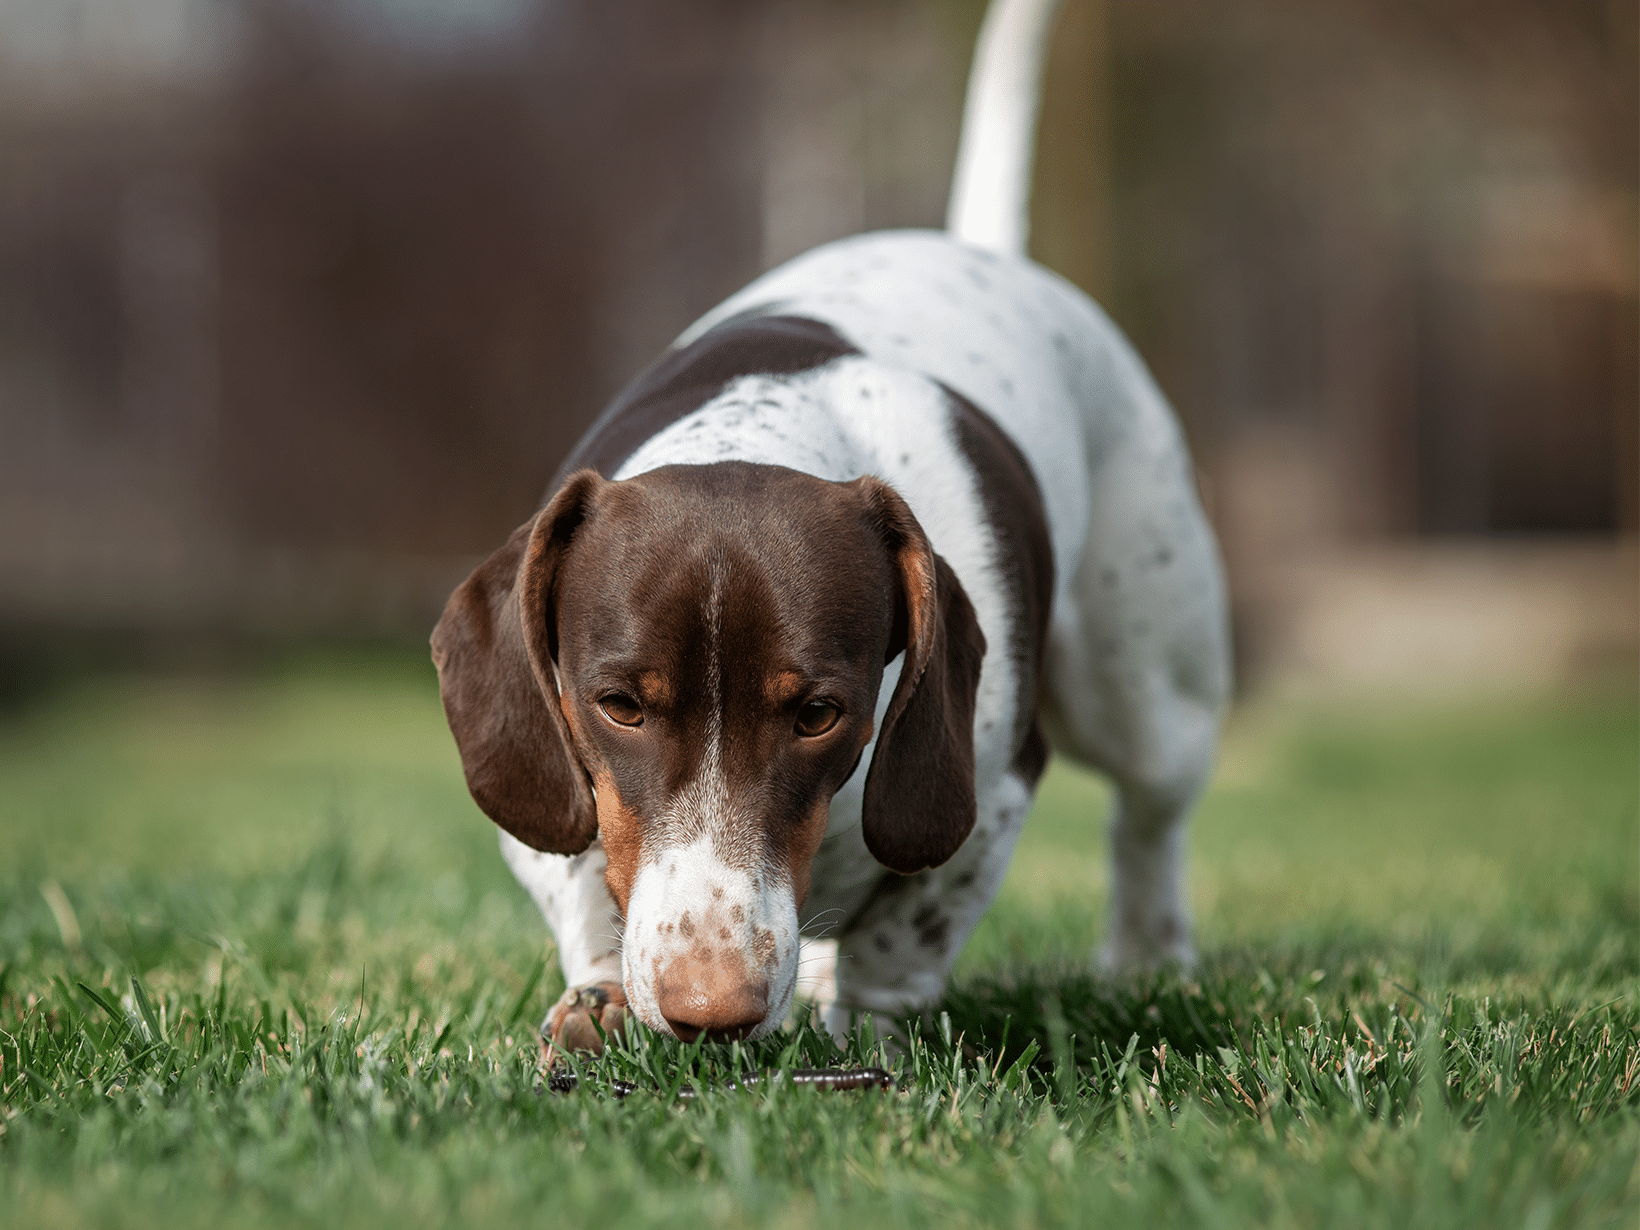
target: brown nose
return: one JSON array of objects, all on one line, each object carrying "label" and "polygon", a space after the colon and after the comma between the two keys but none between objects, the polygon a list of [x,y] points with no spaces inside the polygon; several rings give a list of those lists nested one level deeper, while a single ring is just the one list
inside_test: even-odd
[{"label": "brown nose", "polygon": [[768,980],[748,977],[744,961],[736,954],[715,954],[703,957],[692,953],[674,958],[662,972],[657,985],[657,1007],[680,1039],[691,1042],[703,1032],[712,1040],[742,1039],[764,1020],[768,1010]]}]

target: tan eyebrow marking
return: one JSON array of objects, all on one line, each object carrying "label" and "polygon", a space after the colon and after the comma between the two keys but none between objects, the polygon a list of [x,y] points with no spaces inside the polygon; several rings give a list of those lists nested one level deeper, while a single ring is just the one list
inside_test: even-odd
[{"label": "tan eyebrow marking", "polygon": [[782,670],[766,676],[764,688],[767,703],[776,708],[787,704],[805,691],[808,685],[804,676],[795,670]]},{"label": "tan eyebrow marking", "polygon": [[656,670],[646,670],[639,673],[635,679],[640,699],[644,704],[659,707],[671,706],[675,698],[675,691],[672,678],[666,673]]}]

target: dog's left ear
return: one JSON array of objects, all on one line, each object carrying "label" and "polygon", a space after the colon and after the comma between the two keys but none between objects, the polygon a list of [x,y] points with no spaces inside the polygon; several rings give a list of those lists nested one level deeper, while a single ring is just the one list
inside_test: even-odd
[{"label": "dog's left ear", "polygon": [[976,809],[973,728],[977,687],[986,644],[967,595],[949,565],[933,551],[921,527],[902,498],[882,481],[868,476],[854,483],[866,502],[868,514],[882,538],[898,582],[897,608],[888,656],[904,650],[901,672],[879,733],[864,790],[862,825],[866,847],[881,864],[904,875],[942,864],[955,853],[975,825]]}]

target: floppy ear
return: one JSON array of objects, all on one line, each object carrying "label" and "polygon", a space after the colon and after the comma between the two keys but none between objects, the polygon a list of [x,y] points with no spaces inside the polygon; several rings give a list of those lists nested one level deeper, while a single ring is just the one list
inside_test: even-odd
[{"label": "floppy ear", "polygon": [[976,816],[973,720],[985,640],[963,588],[946,562],[934,553],[918,522],[898,494],[877,478],[856,480],[884,543],[899,584],[895,625],[888,652],[890,658],[903,647],[902,669],[883,722],[865,784],[862,821],[866,847],[879,862],[898,873],[910,874],[949,860],[972,830]]},{"label": "floppy ear", "polygon": [[575,751],[559,702],[552,662],[556,633],[553,588],[565,547],[588,513],[603,482],[593,471],[573,474],[540,514],[519,528],[454,591],[430,639],[445,711],[455,738],[471,794],[485,814],[523,843],[542,852],[573,854],[586,849],[598,831],[592,787]]}]

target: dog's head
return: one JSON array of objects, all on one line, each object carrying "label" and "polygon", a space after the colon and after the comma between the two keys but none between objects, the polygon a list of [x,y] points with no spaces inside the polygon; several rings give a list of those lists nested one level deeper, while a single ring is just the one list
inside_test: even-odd
[{"label": "dog's head", "polygon": [[[984,640],[967,597],[900,497],[875,477],[837,484],[782,468],[731,462],[663,468],[617,483],[582,470],[454,592],[432,638],[444,704],[474,799],[496,823],[536,850],[575,854],[600,835],[608,857],[607,886],[624,916],[624,979],[629,1002],[648,1026],[685,1037],[761,1036],[783,1020],[796,981],[798,918],[832,798],[877,735],[864,793],[863,839],[887,868],[907,874],[945,862],[968,835],[975,818],[972,722]],[[879,732],[872,721],[885,664],[903,652],[905,660]]]}]

